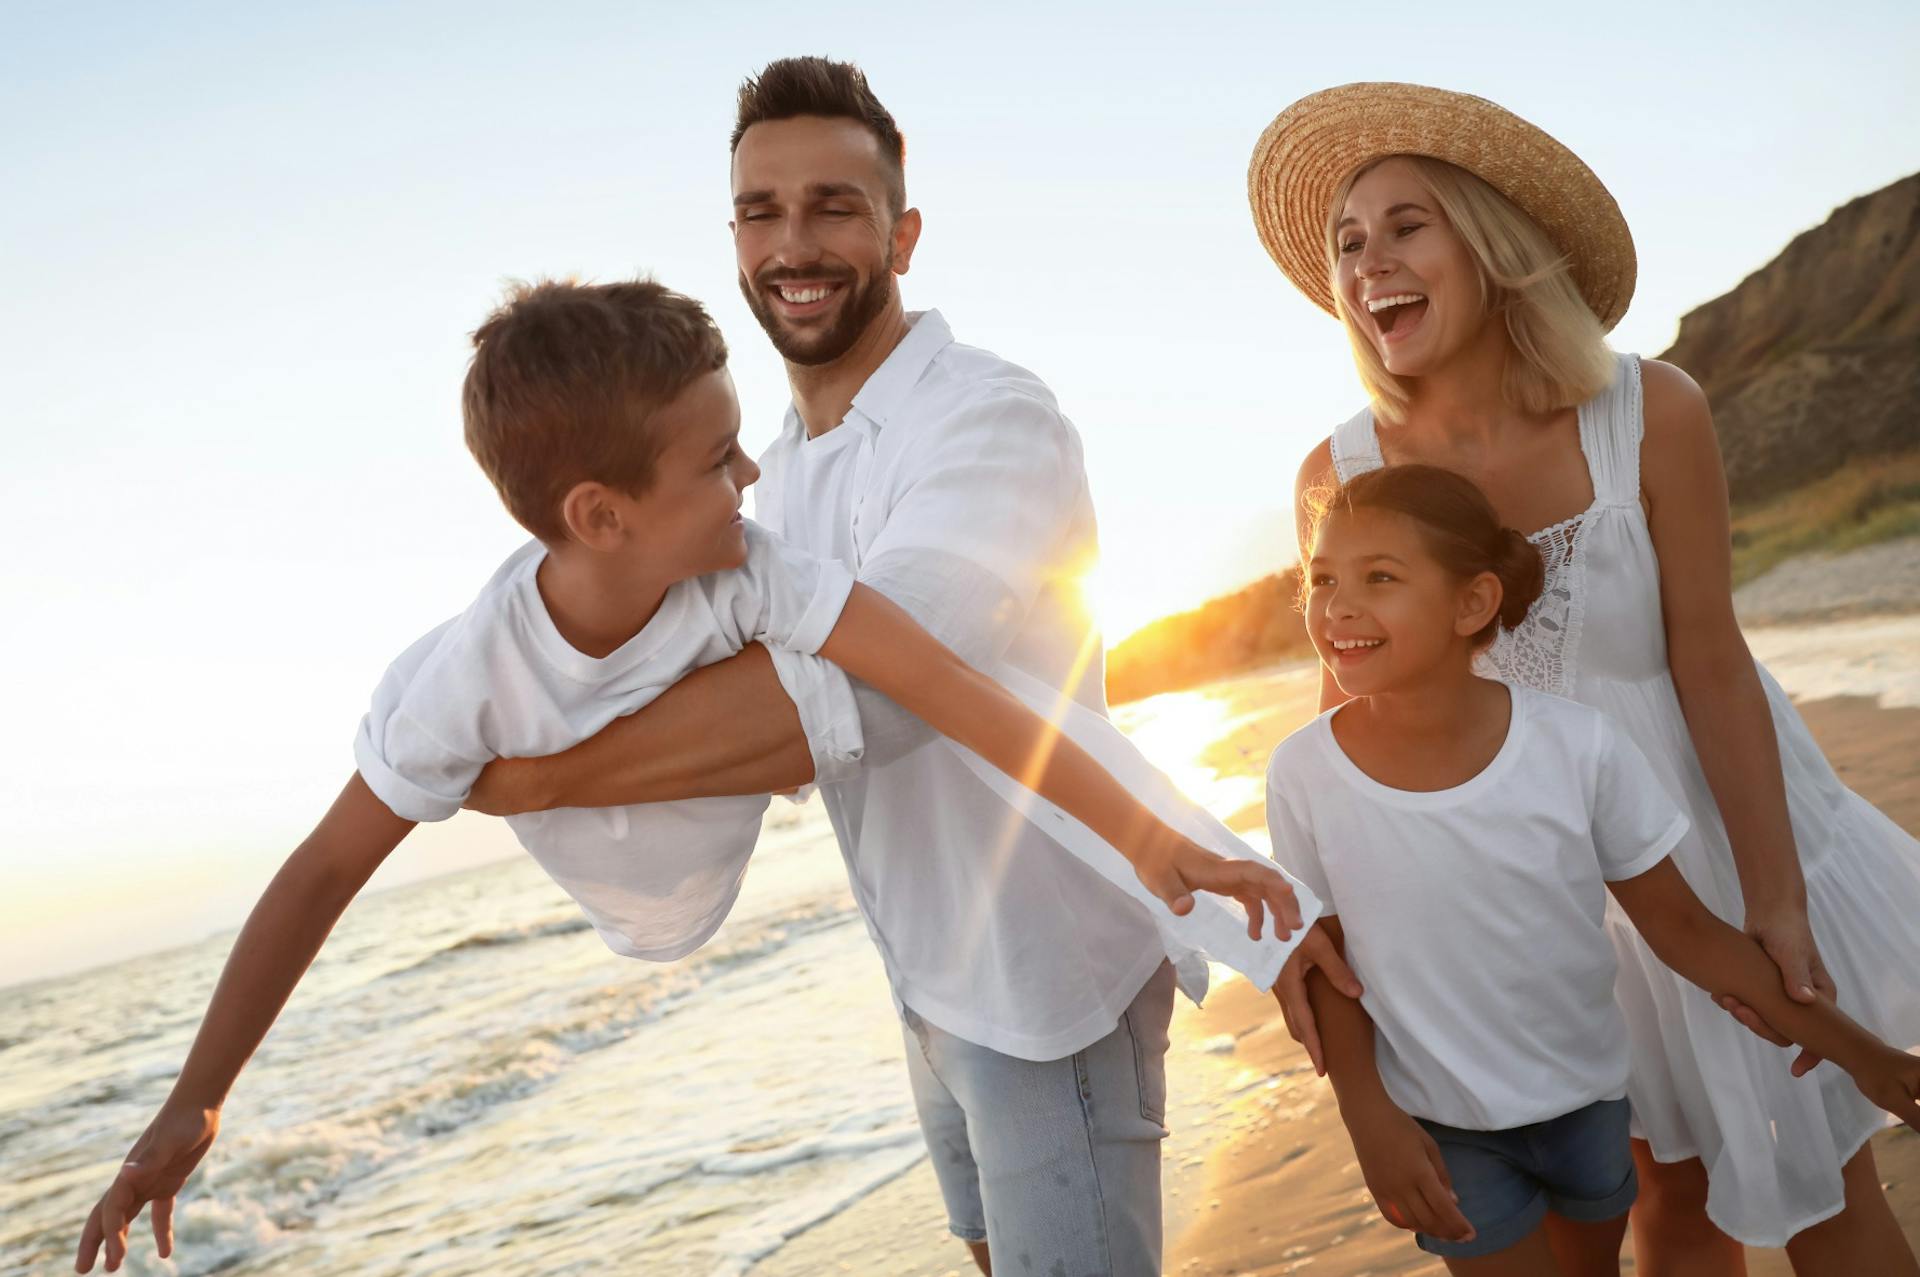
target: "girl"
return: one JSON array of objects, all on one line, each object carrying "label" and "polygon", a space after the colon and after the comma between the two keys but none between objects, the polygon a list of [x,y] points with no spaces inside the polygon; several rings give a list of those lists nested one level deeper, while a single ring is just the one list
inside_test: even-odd
[{"label": "girl", "polygon": [[[1673,855],[1710,909],[1759,940],[1797,1001],[1827,992],[1884,1039],[1919,1043],[1920,846],[1839,782],[1782,690],[1751,660],[1731,608],[1727,495],[1707,401],[1680,369],[1609,352],[1602,337],[1626,310],[1636,274],[1632,239],[1612,197],[1580,160],[1539,129],[1478,98],[1411,85],[1357,84],[1314,94],[1284,111],[1257,145],[1249,184],[1262,239],[1294,284],[1343,321],[1371,401],[1301,466],[1302,489],[1395,462],[1428,461],[1474,479],[1508,525],[1527,529],[1546,558],[1546,584],[1531,614],[1483,655],[1483,670],[1604,709],[1650,760],[1692,823]],[[1631,1027],[1636,1166],[1648,1192],[1634,1214],[1637,1259],[1646,1277],[1741,1274],[1745,1244],[1786,1247],[1798,1272],[1920,1274],[1882,1193],[1868,1140],[1884,1119],[1832,1068],[1797,1081],[1787,1064],[1658,962],[1628,922],[1615,926],[1622,1008]],[[1297,971],[1283,978],[1281,998],[1304,1041],[1314,1036]],[[1342,696],[1323,680],[1323,708]]]},{"label": "girl", "polygon": [[1689,825],[1631,741],[1595,709],[1475,675],[1474,658],[1501,628],[1519,625],[1540,592],[1542,560],[1527,539],[1500,526],[1484,496],[1461,476],[1416,464],[1373,471],[1348,482],[1325,503],[1306,569],[1308,634],[1347,700],[1280,744],[1269,768],[1268,818],[1276,856],[1320,896],[1357,975],[1366,983],[1365,1010],[1314,983],[1329,1071],[1367,1182],[1384,1214],[1460,1274],[1612,1274],[1637,1184],[1628,1139],[1626,1026],[1612,995],[1617,963],[1603,923],[1607,889],[1660,959],[1700,987],[1733,992],[1784,1032],[1848,1070],[1864,1095],[1920,1130],[1920,1060],[1887,1046],[1824,1000],[1806,1006],[1787,999],[1765,954],[1702,905],[1670,855]]}]

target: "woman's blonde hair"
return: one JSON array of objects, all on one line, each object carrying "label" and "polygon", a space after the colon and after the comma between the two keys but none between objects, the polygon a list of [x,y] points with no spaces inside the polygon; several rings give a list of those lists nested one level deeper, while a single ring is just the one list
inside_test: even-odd
[{"label": "woman's blonde hair", "polygon": [[[1501,316],[1516,357],[1508,359],[1503,378],[1503,396],[1510,405],[1538,415],[1586,402],[1611,383],[1615,360],[1605,343],[1603,327],[1576,287],[1565,258],[1532,219],[1483,179],[1453,164],[1423,156],[1399,155],[1372,162],[1347,177],[1336,192],[1327,215],[1326,240],[1330,275],[1338,273],[1339,241],[1336,228],[1354,184],[1366,173],[1389,158],[1407,162],[1476,261],[1483,306]],[[1406,380],[1391,373],[1352,312],[1336,279],[1332,288],[1337,312],[1347,331],[1362,382],[1372,401],[1375,415],[1393,424],[1402,421],[1413,394]]]}]

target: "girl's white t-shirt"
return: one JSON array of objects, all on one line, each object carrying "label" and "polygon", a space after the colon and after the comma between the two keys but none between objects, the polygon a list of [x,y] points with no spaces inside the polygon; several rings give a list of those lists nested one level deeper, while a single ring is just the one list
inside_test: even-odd
[{"label": "girl's white t-shirt", "polygon": [[1269,762],[1267,811],[1275,858],[1304,882],[1343,923],[1348,959],[1367,990],[1362,1002],[1376,1024],[1377,1066],[1389,1095],[1410,1115],[1465,1129],[1502,1130],[1546,1120],[1625,1093],[1629,1068],[1627,1029],[1614,1000],[1615,955],[1604,929],[1606,883],[1638,876],[1661,862],[1689,826],[1640,751],[1598,710],[1515,686],[1507,739],[1488,767],[1458,787],[1429,793],[1393,789],[1368,777],[1337,744],[1330,710],[1282,742]]}]

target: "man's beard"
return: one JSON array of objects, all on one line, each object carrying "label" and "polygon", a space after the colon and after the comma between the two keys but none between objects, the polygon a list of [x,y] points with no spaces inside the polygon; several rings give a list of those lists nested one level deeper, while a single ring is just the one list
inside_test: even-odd
[{"label": "man's beard", "polygon": [[[893,272],[891,251],[885,263],[863,287],[852,272],[826,277],[835,282],[844,282],[849,292],[836,321],[824,330],[795,331],[786,327],[761,292],[771,291],[780,281],[800,277],[798,272],[775,269],[764,272],[757,284],[741,272],[737,278],[745,301],[780,355],[790,363],[807,366],[829,364],[846,354],[890,301]],[[823,278],[817,271],[803,277],[814,281]]]}]

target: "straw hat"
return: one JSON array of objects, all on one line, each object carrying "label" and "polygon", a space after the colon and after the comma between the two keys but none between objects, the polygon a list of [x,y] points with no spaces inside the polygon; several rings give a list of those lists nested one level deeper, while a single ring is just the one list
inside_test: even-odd
[{"label": "straw hat", "polygon": [[1469,95],[1412,84],[1379,82],[1346,84],[1301,98],[1279,114],[1255,145],[1248,176],[1249,199],[1260,239],[1286,276],[1319,307],[1334,313],[1325,246],[1328,209],[1340,182],[1362,165],[1397,153],[1438,158],[1478,175],[1533,218],[1568,259],[1575,284],[1608,331],[1625,313],[1636,283],[1636,258],[1630,232],[1614,198],[1583,161],[1544,131],[1491,102]]}]

